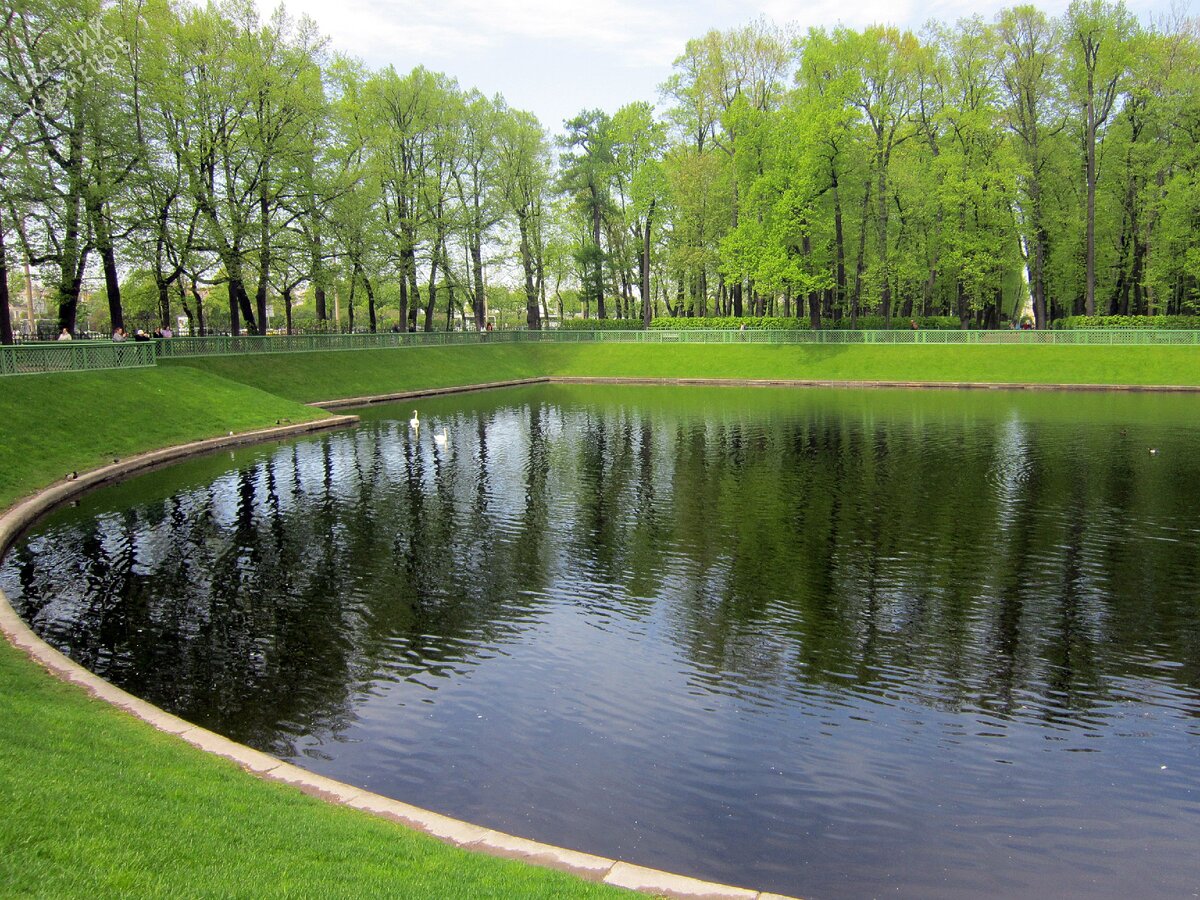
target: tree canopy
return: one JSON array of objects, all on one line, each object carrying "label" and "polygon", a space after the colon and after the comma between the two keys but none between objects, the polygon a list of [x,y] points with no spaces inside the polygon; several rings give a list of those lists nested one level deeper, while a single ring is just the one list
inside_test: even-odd
[{"label": "tree canopy", "polygon": [[765,20],[689,40],[660,91],[660,103],[632,102],[616,110],[583,109],[552,135],[533,115],[425,68],[374,70],[328,46],[314,22],[279,9],[264,19],[249,0],[221,0],[201,6],[167,0],[3,0],[0,45],[0,337],[12,341],[11,309],[24,301],[12,288],[28,269],[51,297],[58,326],[75,332],[86,287],[107,301],[94,316],[115,329],[128,314],[166,327],[181,313],[195,332],[299,327],[294,310],[310,328],[483,328],[498,288],[521,297],[523,326],[535,329],[566,314],[601,319],[770,315],[803,318],[813,327],[953,315],[965,327],[997,327],[1028,312],[1040,328],[1072,314],[1183,314],[1197,311],[1200,268],[1200,41],[1193,21],[1141,24],[1119,1],[1076,0],[1059,19],[1026,5],[911,32],[888,26],[789,31]]}]

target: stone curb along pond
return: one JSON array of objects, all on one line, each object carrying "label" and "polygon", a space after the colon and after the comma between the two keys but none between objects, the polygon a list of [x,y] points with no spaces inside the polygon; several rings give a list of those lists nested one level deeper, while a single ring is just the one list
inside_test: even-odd
[{"label": "stone curb along pond", "polygon": [[[781,895],[722,885],[524,839],[432,812],[317,775],[187,722],[108,683],[41,640],[15,612],[6,596],[0,591],[0,629],[11,644],[22,650],[59,679],[80,686],[92,695],[201,750],[228,759],[258,777],[294,786],[306,794],[393,820],[455,846],[576,874],[586,879],[643,892],[674,897],[787,900]],[[238,433],[137,455],[60,482],[19,503],[0,515],[0,559],[28,527],[54,508],[97,487],[189,457],[231,447],[272,441],[358,424],[358,417],[339,415],[313,422]],[[411,398],[447,390],[390,395],[387,399]],[[353,402],[360,405],[384,398],[359,398]]]}]

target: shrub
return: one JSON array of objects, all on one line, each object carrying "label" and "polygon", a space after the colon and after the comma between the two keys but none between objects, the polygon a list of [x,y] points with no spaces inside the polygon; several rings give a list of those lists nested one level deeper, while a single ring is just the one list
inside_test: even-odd
[{"label": "shrub", "polygon": [[738,330],[744,325],[747,329],[764,330],[808,330],[809,326],[807,319],[775,317],[661,317],[653,319],[651,327],[657,329],[673,330],[698,329]]},{"label": "shrub", "polygon": [[1072,316],[1057,320],[1051,326],[1056,329],[1127,328],[1193,330],[1200,330],[1200,316],[1193,315],[1155,316]]},{"label": "shrub", "polygon": [[[916,322],[919,329],[926,330],[961,330],[961,322],[957,316],[914,316],[904,317],[896,315],[891,318],[890,329],[895,330],[911,329],[910,319]],[[867,315],[859,315],[857,322],[856,330],[885,330],[889,328],[883,316]],[[837,324],[831,322],[825,327],[840,329],[850,329],[848,318]]]},{"label": "shrub", "polygon": [[558,327],[563,330],[583,330],[587,331],[604,330],[637,330],[643,327],[642,319],[601,319],[591,318],[589,319],[563,319]]}]

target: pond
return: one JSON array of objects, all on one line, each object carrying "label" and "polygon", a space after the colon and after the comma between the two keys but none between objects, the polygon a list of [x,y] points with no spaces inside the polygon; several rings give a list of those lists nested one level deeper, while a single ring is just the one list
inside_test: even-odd
[{"label": "pond", "polygon": [[418,401],[422,428],[411,431],[412,405],[364,409],[361,428],[200,458],[98,491],[46,519],[3,560],[0,585],[43,638],[112,682],[192,721],[327,776],[506,832],[724,882],[811,897],[1192,896],[1200,881],[1200,397],[1077,393],[542,386]]}]

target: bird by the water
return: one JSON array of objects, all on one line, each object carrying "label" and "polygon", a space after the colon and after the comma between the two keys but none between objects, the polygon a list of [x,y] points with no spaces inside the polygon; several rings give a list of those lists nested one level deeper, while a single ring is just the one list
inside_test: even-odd
[{"label": "bird by the water", "polygon": [[418,415],[418,411],[414,409],[413,416],[409,421],[410,428],[414,430],[419,430],[420,424]]},{"label": "bird by the water", "polygon": [[440,447],[446,447],[448,443],[448,435],[446,427],[444,426],[441,434],[435,434],[434,437],[435,444]]}]

